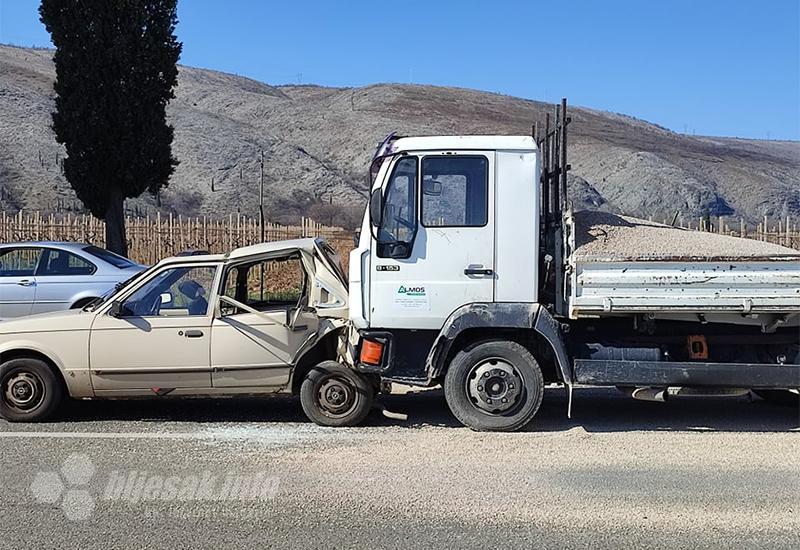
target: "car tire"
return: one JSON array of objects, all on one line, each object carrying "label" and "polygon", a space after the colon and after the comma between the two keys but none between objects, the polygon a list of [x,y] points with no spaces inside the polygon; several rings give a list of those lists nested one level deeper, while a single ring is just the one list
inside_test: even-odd
[{"label": "car tire", "polygon": [[476,431],[516,431],[527,425],[539,409],[543,398],[544,383],[541,369],[532,354],[524,346],[512,341],[497,340],[476,343],[458,352],[448,368],[444,383],[445,397],[451,411],[462,424]]},{"label": "car tire", "polygon": [[765,389],[763,390],[753,390],[754,393],[769,403],[774,405],[785,406],[791,406],[796,407],[800,406],[800,390],[781,390]]},{"label": "car tire", "polygon": [[0,367],[0,417],[12,422],[38,422],[46,420],[52,416],[61,404],[64,398],[64,390],[62,382],[48,364],[37,358],[16,358],[5,362]]},{"label": "car tire", "polygon": [[334,361],[323,361],[310,370],[303,381],[300,391],[300,397],[303,410],[309,419],[318,425],[333,427],[355,426],[363,421],[369,413],[373,404],[374,390],[371,382],[353,370]]}]

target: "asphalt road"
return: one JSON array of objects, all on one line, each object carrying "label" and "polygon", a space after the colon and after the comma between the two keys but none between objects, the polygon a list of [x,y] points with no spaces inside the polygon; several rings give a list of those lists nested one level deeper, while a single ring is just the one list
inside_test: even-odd
[{"label": "asphalt road", "polygon": [[566,419],[563,391],[548,390],[543,407],[526,433],[478,434],[456,425],[439,392],[384,398],[388,409],[409,415],[406,421],[388,419],[376,411],[364,428],[323,429],[306,422],[294,398],[72,403],[58,422],[36,425],[0,423],[0,548],[169,548],[368,547],[372,548],[681,547],[800,548],[800,411],[745,399],[686,400],[663,404],[632,401],[613,390],[586,390],[576,396],[573,420]]}]

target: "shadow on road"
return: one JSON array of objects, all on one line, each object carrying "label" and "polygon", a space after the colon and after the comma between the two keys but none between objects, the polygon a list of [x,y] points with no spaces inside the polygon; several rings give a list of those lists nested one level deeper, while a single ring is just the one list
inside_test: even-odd
[{"label": "shadow on road", "polygon": [[[578,426],[589,432],[653,431],[782,432],[800,428],[800,408],[774,406],[757,398],[683,398],[664,403],[642,402],[623,396],[616,389],[575,390],[572,419],[566,418],[566,395],[563,389],[547,389],[542,407],[527,431],[564,431]],[[59,422],[102,422],[111,421],[221,423],[269,422],[280,423],[308,422],[301,409],[298,398],[285,396],[245,398],[138,400],[71,402],[59,418]],[[461,426],[449,411],[441,389],[416,393],[382,396],[379,403],[387,410],[406,419],[388,418],[376,409],[366,422],[367,426],[394,426],[410,428]]]}]

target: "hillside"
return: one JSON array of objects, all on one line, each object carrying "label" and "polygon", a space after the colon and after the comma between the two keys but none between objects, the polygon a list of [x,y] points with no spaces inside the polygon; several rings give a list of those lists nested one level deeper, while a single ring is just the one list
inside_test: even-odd
[{"label": "hillside", "polygon": [[[310,86],[271,86],[250,79],[197,68],[181,67],[176,97],[169,107],[169,117],[177,132],[173,150],[181,163],[162,197],[162,210],[189,215],[225,215],[238,210],[255,216],[258,207],[259,151],[264,149],[267,213],[274,221],[286,221],[305,213],[315,204],[333,202],[341,213],[357,209],[365,199],[365,169],[376,142],[392,130],[402,134],[526,134],[553,106],[543,103],[472,90],[417,85],[383,84],[351,89]],[[571,187],[577,208],[592,207],[642,217],[670,217],[677,210],[688,219],[705,214],[742,216],[751,223],[763,217],[800,216],[800,147],[799,143],[685,136],[628,116],[573,107],[569,155],[572,169]],[[57,165],[64,154],[49,128],[54,73],[49,51],[0,46],[0,209],[11,212],[21,209],[53,210],[76,207],[75,200]],[[153,198],[128,202],[131,209],[153,212]]]}]

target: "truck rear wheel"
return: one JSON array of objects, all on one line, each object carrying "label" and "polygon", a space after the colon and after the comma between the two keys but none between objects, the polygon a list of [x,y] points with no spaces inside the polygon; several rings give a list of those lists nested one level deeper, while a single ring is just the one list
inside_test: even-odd
[{"label": "truck rear wheel", "polygon": [[63,389],[61,381],[45,362],[35,358],[18,358],[7,361],[0,366],[0,417],[13,422],[37,422],[45,420],[54,413],[63,400]]},{"label": "truck rear wheel", "polygon": [[452,361],[446,374],[444,386],[446,400],[452,412],[461,423],[477,431],[516,431],[529,423],[541,405],[544,385],[542,372],[536,360],[526,348],[515,342],[498,340],[474,344],[459,352]]},{"label": "truck rear wheel", "polygon": [[310,370],[303,382],[300,391],[301,405],[308,418],[319,425],[337,427],[357,425],[365,419],[372,407],[374,392],[372,383],[356,372],[334,361],[323,361]]}]

